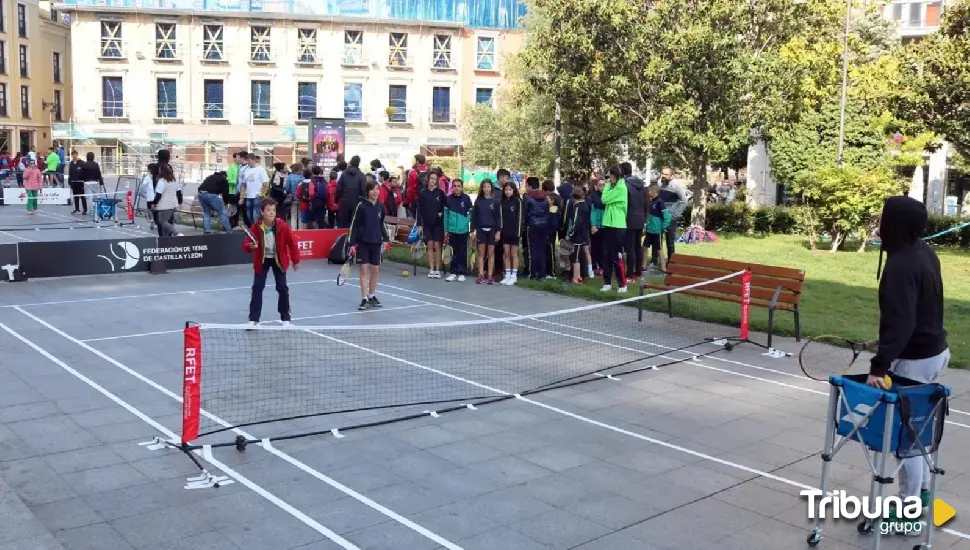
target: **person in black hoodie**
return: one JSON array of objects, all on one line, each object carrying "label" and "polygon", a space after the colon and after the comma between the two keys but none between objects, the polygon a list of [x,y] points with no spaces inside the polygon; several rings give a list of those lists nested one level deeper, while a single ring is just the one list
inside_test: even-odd
[{"label": "person in black hoodie", "polygon": [[496,243],[500,238],[499,234],[502,227],[501,205],[497,196],[491,180],[486,178],[481,181],[478,195],[474,203],[470,223],[473,243],[477,243],[477,264],[478,274],[476,284],[494,284],[493,273],[496,267],[495,260]]},{"label": "person in black hoodie", "polygon": [[337,221],[338,228],[349,228],[352,220],[353,213],[358,203],[366,197],[366,178],[359,168],[360,162],[360,157],[356,155],[351,158],[348,168],[340,174],[337,185],[337,195],[339,199],[339,207]]},{"label": "person in black hoodie", "polygon": [[557,255],[555,250],[557,238],[560,234],[563,224],[564,199],[556,193],[553,181],[547,179],[542,182],[541,189],[545,194],[548,202],[549,215],[546,234],[545,263],[547,274],[549,276],[556,276],[557,259]]},{"label": "person in black hoodie", "polygon": [[637,279],[642,275],[643,257],[643,250],[641,246],[647,214],[647,203],[644,186],[644,181],[640,178],[633,175],[632,166],[629,162],[625,162],[620,165],[628,191],[627,226],[625,247],[627,273],[630,279]]},{"label": "person in black hoodie", "polygon": [[367,198],[356,205],[352,217],[347,241],[352,244],[352,252],[361,266],[360,275],[361,302],[357,309],[362,311],[371,308],[379,308],[383,306],[376,296],[376,292],[382,255],[390,238],[385,222],[386,217],[384,207],[379,201],[379,187],[376,182],[367,182],[365,191]]},{"label": "person in black hoodie", "polygon": [[84,182],[80,176],[80,171],[84,161],[81,160],[77,151],[73,150],[71,153],[72,157],[69,167],[69,175],[68,180],[73,196],[74,209],[72,214],[76,214],[80,212],[79,207],[83,204],[83,215],[87,215],[87,201],[85,195]]},{"label": "person in black hoodie", "polygon": [[441,254],[445,231],[444,218],[445,204],[447,198],[445,194],[438,186],[438,175],[432,172],[428,174],[426,190],[419,192],[416,222],[419,228],[419,233],[427,245],[427,251],[429,266],[428,278],[441,278]]},{"label": "person in black hoodie", "polygon": [[522,237],[524,208],[523,203],[517,188],[513,183],[504,187],[500,198],[501,212],[500,246],[503,250],[503,258],[508,259],[508,267],[504,269],[504,276],[499,284],[510,286],[514,285],[517,281],[519,265],[519,248]]},{"label": "person in black hoodie", "polygon": [[525,222],[529,241],[530,259],[530,279],[535,280],[544,280],[549,277],[546,264],[546,247],[548,242],[549,222],[549,201],[545,192],[539,189],[539,179],[531,176],[527,181],[530,189],[526,195],[525,201]]},{"label": "person in black hoodie", "polygon": [[[909,197],[895,196],[885,201],[878,231],[881,239],[880,269],[884,252],[886,256],[885,268],[882,272],[878,293],[880,316],[878,348],[871,362],[867,383],[871,386],[885,388],[884,376],[891,370],[898,375],[922,383],[937,382],[950,360],[946,331],[943,326],[943,285],[939,259],[934,252],[922,239],[927,221],[927,212],[923,204]],[[919,496],[925,508],[933,497],[927,488],[930,480],[928,465],[922,456],[902,459],[899,480],[899,495],[904,501],[906,497]]]}]

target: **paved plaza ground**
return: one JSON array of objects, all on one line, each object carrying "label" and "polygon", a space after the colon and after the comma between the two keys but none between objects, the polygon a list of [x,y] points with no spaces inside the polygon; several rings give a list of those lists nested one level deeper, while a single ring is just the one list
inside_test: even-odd
[{"label": "paved plaza ground", "polygon": [[[828,385],[803,378],[793,357],[773,359],[751,345],[659,369],[593,382],[467,410],[331,435],[249,446],[243,454],[232,448],[214,448],[206,467],[235,481],[219,488],[185,490],[186,479],[200,472],[184,454],[173,449],[151,450],[139,445],[155,436],[172,437],[181,431],[182,330],[186,321],[244,323],[253,271],[247,265],[157,274],[135,273],[2,284],[0,293],[0,549],[305,549],[358,548],[362,549],[575,550],[804,549],[810,523],[800,490],[818,485]],[[357,282],[335,286],[336,267],[317,261],[290,275],[295,324],[383,324],[488,318],[565,309],[585,302],[522,289],[399,277],[402,268],[387,266],[379,292],[385,308],[357,313]],[[942,446],[941,497],[958,511],[932,548],[970,550],[970,404],[966,396],[970,380],[965,372],[951,369],[944,379],[955,391]],[[871,478],[862,450],[849,447],[838,456],[831,473],[836,486],[863,495]],[[829,522],[820,549],[839,550],[870,548],[871,537],[859,537],[852,522]],[[912,549],[914,538],[884,538],[885,549]],[[274,320],[275,291],[267,288],[264,321]],[[775,345],[794,353],[799,344],[780,338]]]}]

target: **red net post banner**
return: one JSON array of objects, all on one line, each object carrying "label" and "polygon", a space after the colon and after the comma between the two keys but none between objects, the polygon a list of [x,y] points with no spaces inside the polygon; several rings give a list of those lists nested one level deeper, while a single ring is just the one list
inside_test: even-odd
[{"label": "red net post banner", "polygon": [[746,269],[742,276],[741,316],[740,331],[740,338],[746,341],[749,337],[750,300],[751,302],[751,273],[750,269]]},{"label": "red net post banner", "polygon": [[133,201],[133,192],[129,189],[126,195],[126,201],[127,213],[129,222],[134,223],[135,215]]},{"label": "red net post banner", "polygon": [[184,328],[183,399],[182,426],[182,441],[183,445],[198,438],[200,422],[200,410],[202,363],[200,328],[197,324]]}]

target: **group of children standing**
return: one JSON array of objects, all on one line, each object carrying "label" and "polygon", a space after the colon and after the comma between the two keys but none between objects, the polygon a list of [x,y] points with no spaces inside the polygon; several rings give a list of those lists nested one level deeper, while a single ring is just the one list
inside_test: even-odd
[{"label": "group of children standing", "polygon": [[[478,284],[495,284],[495,274],[502,272],[501,285],[515,285],[521,272],[534,280],[553,280],[556,240],[568,240],[572,247],[566,270],[574,284],[582,283],[583,272],[590,278],[598,271],[604,278],[603,292],[611,289],[613,272],[618,276],[618,292],[626,292],[626,273],[623,255],[628,223],[628,209],[632,203],[644,209],[639,220],[645,220],[642,247],[650,250],[650,262],[659,266],[661,235],[671,223],[671,216],[659,194],[659,186],[626,186],[625,179],[633,170],[625,164],[611,168],[606,182],[594,176],[584,185],[565,184],[559,188],[566,197],[557,194],[551,181],[540,182],[536,177],[526,178],[526,193],[522,196],[507,170],[499,169],[496,185],[489,179],[483,180],[474,201],[464,192],[462,179],[452,179],[449,195],[439,188],[439,177],[433,172],[424,177],[415,210],[420,237],[428,244],[429,278],[442,278],[442,247],[447,244],[454,250],[445,281],[465,281],[468,274],[468,244],[476,248]],[[521,245],[526,265],[524,270],[519,271],[519,251]],[[629,192],[645,194],[641,200],[629,201]],[[641,255],[642,270],[646,269],[646,262]]]}]

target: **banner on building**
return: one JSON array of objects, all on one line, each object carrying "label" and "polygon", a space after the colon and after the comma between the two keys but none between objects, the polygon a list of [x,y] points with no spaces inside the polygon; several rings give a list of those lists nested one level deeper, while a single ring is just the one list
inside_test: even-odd
[{"label": "banner on building", "polygon": [[345,132],[346,128],[344,119],[322,118],[314,118],[309,121],[309,150],[312,155],[313,164],[320,166],[326,170],[332,169],[337,163],[337,156],[345,154]]}]

